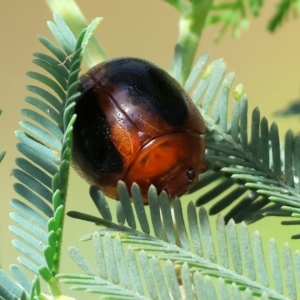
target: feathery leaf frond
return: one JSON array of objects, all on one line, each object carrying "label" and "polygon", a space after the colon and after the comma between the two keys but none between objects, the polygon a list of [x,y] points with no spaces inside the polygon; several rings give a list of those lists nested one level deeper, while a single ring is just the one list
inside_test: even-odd
[{"label": "feathery leaf frond", "polygon": [[283,22],[287,20],[289,14],[294,14],[292,15],[297,16],[299,14],[300,10],[300,4],[299,0],[294,1],[288,0],[281,0],[277,5],[277,10],[275,14],[269,22],[268,26],[268,30],[272,32],[274,32]]},{"label": "feathery leaf frond", "polygon": [[[33,62],[42,69],[43,73],[31,72],[26,74],[38,82],[38,86],[31,85],[26,88],[34,95],[24,98],[33,108],[22,109],[22,114],[29,119],[20,122],[22,129],[17,131],[16,135],[21,142],[16,146],[24,156],[16,159],[17,168],[11,172],[18,181],[14,186],[14,190],[21,196],[22,200],[12,199],[11,204],[15,210],[10,216],[17,226],[10,226],[10,230],[18,237],[11,242],[23,255],[17,259],[21,265],[35,274],[46,278],[52,292],[56,289],[53,277],[59,270],[61,241],[68,181],[69,168],[71,159],[72,133],[75,117],[73,113],[75,101],[79,94],[76,90],[83,52],[93,31],[101,19],[96,19],[83,31],[77,40],[60,15],[54,14],[54,22],[47,22],[50,30],[58,42],[59,47],[43,37],[39,38],[43,45],[50,51],[51,55],[40,53],[35,53]],[[32,296],[38,293],[38,279],[32,284],[18,266],[12,265],[11,272],[24,291],[15,293],[15,297],[22,298],[24,293]],[[6,293],[4,288],[13,291],[13,283],[6,278],[10,278],[3,273],[2,277],[8,282],[0,291]]]},{"label": "feathery leaf frond", "polygon": [[[249,12],[255,17],[258,17],[263,7],[263,0],[238,0],[234,1],[219,1],[213,4],[210,14],[206,21],[206,26],[210,26],[220,24],[221,27],[215,41],[219,41],[224,35],[227,30],[232,29],[232,34],[234,38],[238,38],[241,34],[241,32],[249,27],[249,20],[248,16]],[[269,21],[267,27],[270,32],[274,32],[282,23],[288,19],[289,15],[296,17],[298,16],[300,9],[300,4],[299,0],[278,0],[277,9],[275,13]]]},{"label": "feathery leaf frond", "polygon": [[[205,72],[203,67],[207,60],[207,55],[200,58],[189,78],[186,85],[187,91],[191,93],[193,98],[204,118],[207,129],[205,137],[207,148],[205,158],[210,167],[207,173],[200,175],[199,184],[191,191],[206,188],[197,201],[197,205],[202,205],[214,199],[218,196],[220,200],[211,208],[211,213],[217,213],[238,199],[242,199],[225,217],[226,221],[233,217],[238,221],[254,222],[266,215],[287,216],[298,213],[300,203],[299,186],[300,171],[299,154],[300,148],[299,137],[293,135],[292,131],[287,131],[284,145],[280,145],[278,129],[275,122],[270,127],[266,118],[261,118],[258,108],[253,110],[251,120],[249,120],[251,131],[248,130],[248,112],[247,97],[240,84],[233,91],[233,98],[232,120],[228,121],[229,92],[232,86],[234,76],[232,72],[225,76],[226,66],[222,60],[215,61],[206,67]],[[207,186],[212,188],[207,190]]]},{"label": "feathery leaf frond", "polygon": [[[68,212],[70,216],[90,221],[106,228],[92,234],[84,235],[83,240],[93,240],[97,268],[93,267],[75,247],[70,249],[71,256],[86,275],[78,277],[74,275],[58,275],[65,282],[72,284],[75,289],[112,295],[126,295],[126,299],[133,299],[135,292],[138,299],[153,298],[169,299],[171,294],[181,300],[178,293],[182,293],[178,288],[183,288],[184,295],[195,295],[197,288],[204,289],[208,294],[207,285],[197,287],[197,280],[204,281],[206,276],[220,277],[222,288],[228,289],[224,282],[233,284],[232,289],[238,292],[247,289],[247,293],[263,297],[267,296],[271,299],[289,299],[282,294],[285,288],[291,299],[297,299],[296,279],[298,254],[293,258],[288,245],[284,245],[282,253],[282,262],[280,262],[278,249],[273,238],[269,243],[268,255],[266,258],[260,235],[257,231],[251,238],[244,222],[238,227],[232,219],[226,227],[223,217],[218,216],[216,222],[216,233],[212,230],[206,210],[202,207],[197,211],[193,202],[189,202],[186,213],[182,209],[180,199],[174,200],[172,206],[166,194],[157,195],[154,188],[149,188],[149,214],[139,210],[138,205],[130,203],[125,183],[119,182],[118,188],[120,200],[116,217],[117,223],[112,220],[100,190],[95,187],[91,187],[91,194],[95,203],[102,203],[97,207],[102,216],[107,215],[108,219],[95,217],[76,212]],[[131,190],[136,189],[132,202],[137,203],[143,200],[138,187],[134,184]],[[151,224],[150,233],[148,228],[137,229],[137,222],[142,218],[144,223]],[[217,297],[207,299],[223,299],[215,287],[212,288]],[[281,268],[284,272],[284,280],[277,271]],[[124,222],[120,223],[120,215],[124,215]],[[232,299],[238,299],[232,294]],[[145,280],[145,284],[140,283]],[[270,283],[274,288],[270,288]]]}]

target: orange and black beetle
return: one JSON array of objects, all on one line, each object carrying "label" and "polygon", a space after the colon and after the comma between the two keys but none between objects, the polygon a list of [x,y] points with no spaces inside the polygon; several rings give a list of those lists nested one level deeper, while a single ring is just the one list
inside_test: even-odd
[{"label": "orange and black beetle", "polygon": [[77,171],[91,184],[97,184],[107,196],[117,199],[116,187],[118,180],[123,180],[129,189],[134,181],[140,186],[146,205],[148,188],[152,184],[157,188],[158,192],[165,190],[171,198],[182,195],[193,185],[197,182],[197,176],[208,168],[202,160],[205,148],[204,141],[200,136],[205,130],[204,122],[198,110],[188,95],[178,83],[165,71],[145,60],[134,58],[117,58],[98,64],[81,77],[78,89],[81,93],[75,107],[77,118],[74,125],[73,146],[73,163]]}]

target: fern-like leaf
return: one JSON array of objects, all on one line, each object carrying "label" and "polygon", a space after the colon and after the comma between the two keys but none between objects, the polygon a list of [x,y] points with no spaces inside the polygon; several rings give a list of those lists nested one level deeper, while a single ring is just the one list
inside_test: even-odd
[{"label": "fern-like leaf", "polygon": [[[75,117],[73,113],[75,101],[79,94],[76,90],[82,57],[87,42],[100,19],[96,19],[82,32],[77,40],[62,18],[58,14],[54,14],[54,22],[48,22],[48,27],[60,45],[57,46],[47,39],[42,37],[38,39],[52,54],[35,53],[33,62],[42,69],[44,73],[32,72],[26,74],[38,82],[39,86],[31,85],[26,88],[34,95],[24,98],[34,109],[23,109],[22,114],[29,119],[20,122],[22,129],[15,133],[21,142],[16,146],[24,156],[16,159],[17,168],[11,172],[18,181],[13,188],[23,199],[12,199],[11,204],[15,210],[10,215],[17,226],[10,226],[10,230],[18,237],[12,241],[15,248],[23,254],[17,259],[21,265],[35,274],[43,277],[48,282],[52,292],[59,289],[53,277],[59,270],[61,240],[68,181],[69,168],[71,159],[72,133]],[[23,297],[24,292],[32,297],[40,293],[38,277],[32,285],[19,267],[12,265],[11,271],[17,281],[24,289],[22,293],[14,294],[18,299]],[[4,275],[2,276],[10,283],[0,288],[1,293],[6,293],[5,289],[13,292],[13,283]]]},{"label": "fern-like leaf", "polygon": [[258,16],[260,10],[262,5],[262,0],[246,1],[238,1],[226,2],[217,2],[212,5],[211,13],[207,19],[206,26],[210,26],[218,24],[222,26],[216,38],[216,42],[220,40],[228,29],[232,29],[232,33],[233,37],[237,38],[241,35],[241,31],[248,27],[249,23],[247,16],[247,6],[249,5],[251,11],[254,16]]},{"label": "fern-like leaf", "polygon": [[[218,213],[238,199],[242,200],[225,216],[226,222],[232,217],[239,221],[253,222],[267,215],[286,216],[297,215],[299,208],[299,156],[299,137],[294,137],[290,129],[286,134],[284,146],[280,145],[278,130],[276,123],[269,126],[266,118],[260,116],[258,108],[253,110],[250,125],[251,131],[248,130],[248,118],[247,97],[244,93],[241,85],[237,86],[233,92],[234,96],[232,114],[232,120],[228,120],[229,93],[235,76],[231,73],[225,76],[226,66],[222,60],[215,61],[206,67],[206,71],[203,67],[207,60],[207,55],[201,57],[187,81],[186,88],[191,93],[203,116],[207,127],[207,131],[205,136],[207,149],[205,157],[210,167],[209,171],[200,176],[199,184],[192,191],[199,189],[206,189],[197,201],[197,205],[202,205],[214,199],[218,196],[220,200],[211,208],[211,213]],[[216,186],[217,179],[220,183]]]},{"label": "fern-like leaf", "polygon": [[[77,249],[70,248],[71,256],[78,265],[88,276],[66,275],[58,275],[66,282],[72,284],[73,288],[110,295],[115,295],[116,300],[123,292],[127,299],[134,299],[134,294],[140,299],[171,299],[171,295],[177,299],[181,299],[182,295],[186,295],[188,300],[201,296],[200,290],[215,297],[206,299],[226,299],[212,283],[209,278],[204,276],[219,277],[220,290],[228,289],[223,282],[232,283],[232,290],[231,299],[238,299],[239,290],[247,289],[247,293],[271,299],[289,299],[282,294],[285,288],[291,299],[297,299],[297,291],[296,282],[298,252],[293,259],[288,245],[284,245],[282,253],[283,262],[280,261],[277,247],[273,238],[269,243],[268,256],[264,257],[264,251],[259,232],[255,232],[251,239],[244,222],[238,228],[232,219],[226,227],[223,217],[218,216],[216,221],[216,233],[212,231],[206,210],[202,207],[197,211],[192,201],[188,204],[186,214],[182,210],[180,199],[174,200],[172,207],[166,194],[157,195],[154,188],[149,189],[149,214],[139,210],[137,205],[130,202],[125,184],[120,182],[118,187],[120,200],[117,211],[116,219],[118,223],[112,221],[111,216],[107,219],[90,216],[75,212],[68,212],[71,216],[94,222],[106,228],[95,233],[84,236],[83,240],[93,240],[97,268],[93,268]],[[95,203],[102,203],[102,205],[97,207],[102,215],[109,215],[107,205],[103,206],[103,195],[96,187],[91,187],[91,193]],[[137,229],[137,221],[146,218],[143,222],[151,224],[150,233],[148,229]],[[138,188],[135,184],[131,191],[135,190],[134,203],[142,202],[142,197]],[[284,272],[284,281],[278,273],[280,267]],[[209,284],[203,284],[204,280],[209,280]],[[274,286],[274,290],[269,287],[270,283]],[[140,283],[145,279],[145,284]],[[120,216],[123,216],[123,223]]]},{"label": "fern-like leaf", "polygon": [[[255,18],[258,16],[263,6],[263,0],[237,0],[235,1],[219,1],[214,4],[211,10],[211,13],[207,19],[206,24],[208,26],[219,24],[222,25],[216,38],[216,41],[219,41],[224,35],[227,30],[232,29],[232,33],[233,37],[238,38],[241,34],[242,30],[246,29],[249,25],[248,12],[249,10]],[[300,9],[300,0],[279,0],[277,6],[276,12],[269,21],[267,27],[270,32],[274,32],[283,22],[287,20],[289,15],[298,16]],[[180,2],[179,0],[174,2]]]},{"label": "fern-like leaf", "polygon": [[269,22],[268,26],[268,30],[272,32],[274,32],[288,17],[289,12],[295,14],[293,15],[298,15],[300,10],[300,1],[296,0],[297,1],[285,0],[281,0],[277,5],[277,9],[275,14]]}]

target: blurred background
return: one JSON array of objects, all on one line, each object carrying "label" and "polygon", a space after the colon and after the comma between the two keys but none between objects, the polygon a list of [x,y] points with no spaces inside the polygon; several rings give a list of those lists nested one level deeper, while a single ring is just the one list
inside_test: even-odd
[{"label": "blurred background", "polygon": [[[257,19],[250,17],[250,26],[239,39],[234,40],[229,30],[218,44],[214,43],[219,27],[207,28],[203,34],[197,56],[209,52],[212,60],[222,57],[225,61],[229,72],[234,71],[236,75],[235,85],[242,82],[249,99],[249,111],[259,105],[262,116],[266,116],[270,123],[274,120],[278,123],[282,139],[286,130],[290,128],[298,134],[300,121],[299,117],[280,118],[273,116],[275,112],[286,107],[288,103],[300,97],[300,55],[299,28],[300,20],[291,18],[273,35],[266,30],[267,22],[274,13],[277,1],[271,0],[265,2],[260,15]],[[25,71],[38,70],[31,62],[33,52],[45,51],[36,37],[42,35],[52,39],[46,24],[46,20],[52,20],[52,14],[45,2],[40,0],[22,1],[2,1],[0,3],[0,35],[1,39],[0,58],[0,85],[2,92],[0,103],[3,114],[0,118],[0,148],[7,151],[6,157],[0,166],[1,185],[0,250],[2,266],[6,269],[10,263],[14,263],[18,254],[11,245],[10,241],[12,237],[7,228],[12,222],[9,217],[10,208],[8,200],[16,196],[11,185],[15,182],[10,170],[15,167],[14,160],[18,154],[15,147],[17,141],[13,132],[19,128],[18,122],[23,118],[19,111],[27,105],[23,100],[27,93],[24,86],[33,82],[25,76]],[[173,55],[174,46],[177,39],[179,14],[169,5],[161,0],[144,1],[140,0],[88,0],[77,0],[88,21],[98,16],[105,17],[95,34],[100,41],[109,58],[121,56],[132,56],[144,58],[152,61],[163,68],[168,69]],[[95,209],[88,195],[88,185],[72,171],[70,183],[70,191],[67,210],[77,210],[96,215]],[[298,242],[289,240],[291,235],[300,232],[297,226],[289,227],[280,226],[279,219],[272,218],[261,221],[250,226],[251,230],[259,229],[267,238],[276,237],[280,246],[287,241],[291,242],[292,248],[296,250]],[[80,236],[95,229],[95,225],[67,219],[64,246],[77,245]],[[72,265],[63,271],[79,271]],[[69,259],[66,254],[62,264],[70,264]],[[85,249],[82,244],[79,249]]]}]

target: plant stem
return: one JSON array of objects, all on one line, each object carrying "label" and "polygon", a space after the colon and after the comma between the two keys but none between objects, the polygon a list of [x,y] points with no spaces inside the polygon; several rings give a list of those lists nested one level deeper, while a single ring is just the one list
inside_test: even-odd
[{"label": "plant stem", "polygon": [[190,0],[191,4],[189,6],[179,5],[174,6],[180,11],[181,15],[179,23],[179,35],[175,51],[175,55],[172,64],[172,69],[174,69],[174,65],[178,57],[176,54],[178,54],[181,62],[182,68],[181,66],[180,78],[177,79],[183,84],[186,80],[191,70],[195,55],[200,39],[203,28],[204,28],[207,16],[213,2],[213,0]]}]

